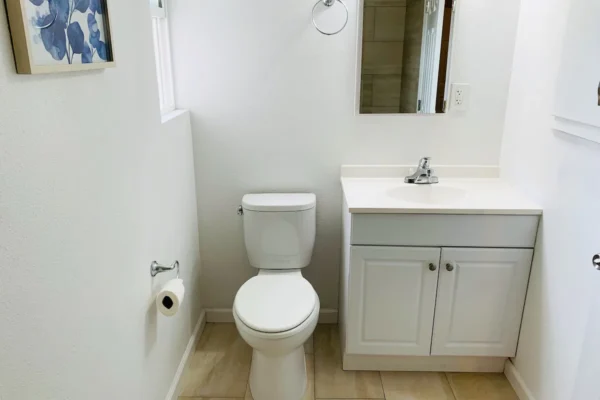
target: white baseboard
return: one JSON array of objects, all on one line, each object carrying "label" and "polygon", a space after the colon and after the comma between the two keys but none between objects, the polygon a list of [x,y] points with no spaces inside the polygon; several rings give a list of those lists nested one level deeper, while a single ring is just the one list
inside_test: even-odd
[{"label": "white baseboard", "polygon": [[[233,323],[234,321],[232,309],[222,308],[216,309],[206,309],[206,318],[207,322],[216,323]],[[318,323],[323,324],[337,324],[338,318],[338,310],[334,309],[321,309],[320,311]]]},{"label": "white baseboard", "polygon": [[536,400],[532,393],[526,385],[522,377],[510,359],[506,361],[504,369],[504,373],[520,400]]},{"label": "white baseboard", "polygon": [[203,331],[207,321],[206,317],[207,313],[203,310],[193,331],[174,377],[165,400],[177,400],[181,391],[181,378],[190,359],[190,355],[192,354],[198,339]]},{"label": "white baseboard", "polygon": [[421,371],[458,372],[502,372],[504,368],[505,358],[501,357],[443,356],[384,356],[362,355],[353,355],[343,354],[343,369],[347,371]]},{"label": "white baseboard", "polygon": [[222,308],[215,309],[206,309],[207,322],[212,323],[235,323],[232,312],[232,309]]},{"label": "white baseboard", "polygon": [[323,324],[337,324],[338,322],[338,310],[336,309],[321,309],[320,312],[318,323]]}]

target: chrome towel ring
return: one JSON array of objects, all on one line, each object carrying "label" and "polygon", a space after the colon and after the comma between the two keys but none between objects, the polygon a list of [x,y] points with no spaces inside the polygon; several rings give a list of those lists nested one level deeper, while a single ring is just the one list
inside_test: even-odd
[{"label": "chrome towel ring", "polygon": [[[348,22],[349,18],[349,12],[348,8],[345,3],[341,0],[318,0],[314,6],[312,10],[312,22],[315,27],[321,34],[329,36],[335,35],[341,32],[346,26]],[[318,6],[321,4],[325,5],[327,7],[332,7],[336,2],[336,1],[340,3],[344,8],[346,13],[345,21],[343,25],[339,30],[332,32],[327,32],[321,29],[318,25],[315,19],[315,12]]]}]

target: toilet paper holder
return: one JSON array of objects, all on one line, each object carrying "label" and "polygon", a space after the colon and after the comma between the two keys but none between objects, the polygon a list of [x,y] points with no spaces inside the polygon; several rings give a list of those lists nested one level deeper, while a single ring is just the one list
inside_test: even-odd
[{"label": "toilet paper holder", "polygon": [[157,274],[174,270],[178,271],[177,272],[177,279],[179,279],[179,271],[180,273],[179,261],[176,260],[170,267],[159,264],[156,260],[151,263],[151,267],[150,269],[152,278],[153,276],[154,278]]}]

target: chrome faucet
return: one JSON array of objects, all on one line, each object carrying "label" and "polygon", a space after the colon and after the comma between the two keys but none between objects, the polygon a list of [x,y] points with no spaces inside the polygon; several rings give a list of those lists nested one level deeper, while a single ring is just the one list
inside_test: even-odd
[{"label": "chrome faucet", "polygon": [[438,177],[433,175],[434,171],[430,166],[431,157],[423,157],[419,162],[418,166],[416,170],[412,175],[405,177],[405,183],[414,184],[434,184],[439,182]]}]

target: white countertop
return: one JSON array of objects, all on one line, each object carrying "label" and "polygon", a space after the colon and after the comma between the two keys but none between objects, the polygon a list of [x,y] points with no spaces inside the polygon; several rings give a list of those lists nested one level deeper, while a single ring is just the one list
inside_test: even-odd
[{"label": "white countertop", "polygon": [[405,184],[403,178],[347,177],[341,177],[344,196],[350,213],[389,213],[412,214],[474,214],[497,215],[542,215],[542,208],[524,196],[510,185],[498,178],[445,178],[440,175],[440,183],[431,185],[423,185]]}]

